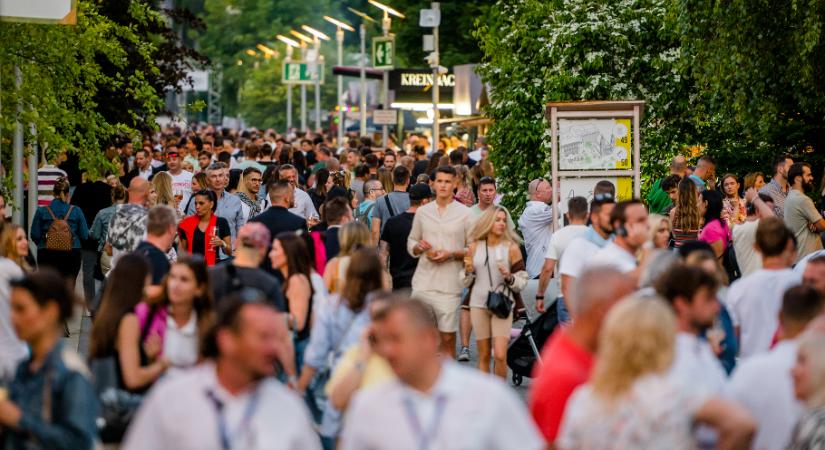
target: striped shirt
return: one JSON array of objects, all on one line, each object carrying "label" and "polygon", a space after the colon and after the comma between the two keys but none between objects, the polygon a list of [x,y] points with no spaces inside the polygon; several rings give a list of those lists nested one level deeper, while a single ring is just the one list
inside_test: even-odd
[{"label": "striped shirt", "polygon": [[782,186],[774,179],[773,179],[761,189],[758,193],[770,195],[774,202],[774,212],[777,217],[784,219],[784,204],[788,194],[788,188],[787,184],[783,190]]},{"label": "striped shirt", "polygon": [[45,165],[37,171],[38,191],[38,206],[48,206],[54,198],[53,193],[54,185],[58,178],[67,176],[66,172],[52,165]]}]

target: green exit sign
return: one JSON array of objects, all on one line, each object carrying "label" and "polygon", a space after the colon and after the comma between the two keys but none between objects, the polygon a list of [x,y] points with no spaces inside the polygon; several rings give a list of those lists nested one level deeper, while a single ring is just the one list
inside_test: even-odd
[{"label": "green exit sign", "polygon": [[373,67],[376,69],[394,69],[394,53],[395,47],[394,36],[388,36],[386,37],[374,37],[372,43],[372,55]]},{"label": "green exit sign", "polygon": [[324,67],[323,63],[315,63],[303,61],[292,61],[283,63],[282,74],[282,84],[314,84],[317,78],[321,84],[324,84]]}]

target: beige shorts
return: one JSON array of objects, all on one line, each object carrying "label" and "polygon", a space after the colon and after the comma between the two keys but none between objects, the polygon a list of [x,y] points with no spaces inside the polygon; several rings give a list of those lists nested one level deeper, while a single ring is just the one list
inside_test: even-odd
[{"label": "beige shorts", "polygon": [[453,295],[441,293],[413,291],[410,297],[418,299],[432,307],[436,317],[439,331],[443,333],[455,333],[458,329],[458,317],[457,313],[461,300],[460,295]]},{"label": "beige shorts", "polygon": [[473,330],[477,340],[490,339],[492,335],[493,338],[502,337],[510,338],[510,333],[513,321],[513,316],[512,311],[507,318],[502,319],[494,315],[486,308],[474,307],[470,307],[470,314]]}]

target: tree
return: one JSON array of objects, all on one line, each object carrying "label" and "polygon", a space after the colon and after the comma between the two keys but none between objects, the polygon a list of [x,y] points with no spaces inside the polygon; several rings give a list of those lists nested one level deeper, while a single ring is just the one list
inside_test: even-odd
[{"label": "tree", "polygon": [[517,2],[501,1],[478,21],[477,35],[485,58],[479,70],[483,79],[490,84],[490,103],[485,112],[494,121],[487,139],[493,148],[489,156],[495,165],[507,206],[519,211],[525,200],[523,194],[530,179],[549,173],[550,136],[544,113],[546,102],[576,100],[622,100],[641,99],[647,102],[642,128],[647,156],[642,173],[653,174],[664,162],[665,156],[674,153],[691,138],[695,130],[690,121],[690,83],[677,71],[680,53],[678,36],[669,22],[671,17],[665,0],[626,0],[618,1],[573,0],[549,2],[537,0],[522,0]]}]

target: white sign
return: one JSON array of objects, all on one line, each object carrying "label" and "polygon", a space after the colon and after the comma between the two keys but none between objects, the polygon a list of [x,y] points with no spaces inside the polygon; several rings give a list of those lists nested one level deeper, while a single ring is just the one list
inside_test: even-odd
[{"label": "white sign", "polygon": [[72,25],[76,24],[76,0],[0,0],[0,21],[46,23],[67,24]]},{"label": "white sign", "polygon": [[388,110],[373,110],[373,123],[376,125],[396,125],[398,118],[397,114],[397,110],[392,109]]},{"label": "white sign", "polygon": [[[179,82],[181,89],[185,91],[196,91],[201,92],[208,91],[209,87],[209,72],[207,71],[198,70],[189,72],[186,74],[188,79],[184,79]],[[190,86],[189,79],[191,79],[192,84]]]},{"label": "white sign", "polygon": [[611,169],[630,169],[631,144],[630,139],[631,128],[630,119],[558,119],[559,133],[559,169],[564,170]]},{"label": "white sign", "polygon": [[440,9],[420,9],[419,26],[422,27],[438,27],[440,24],[441,15],[440,13]]}]

